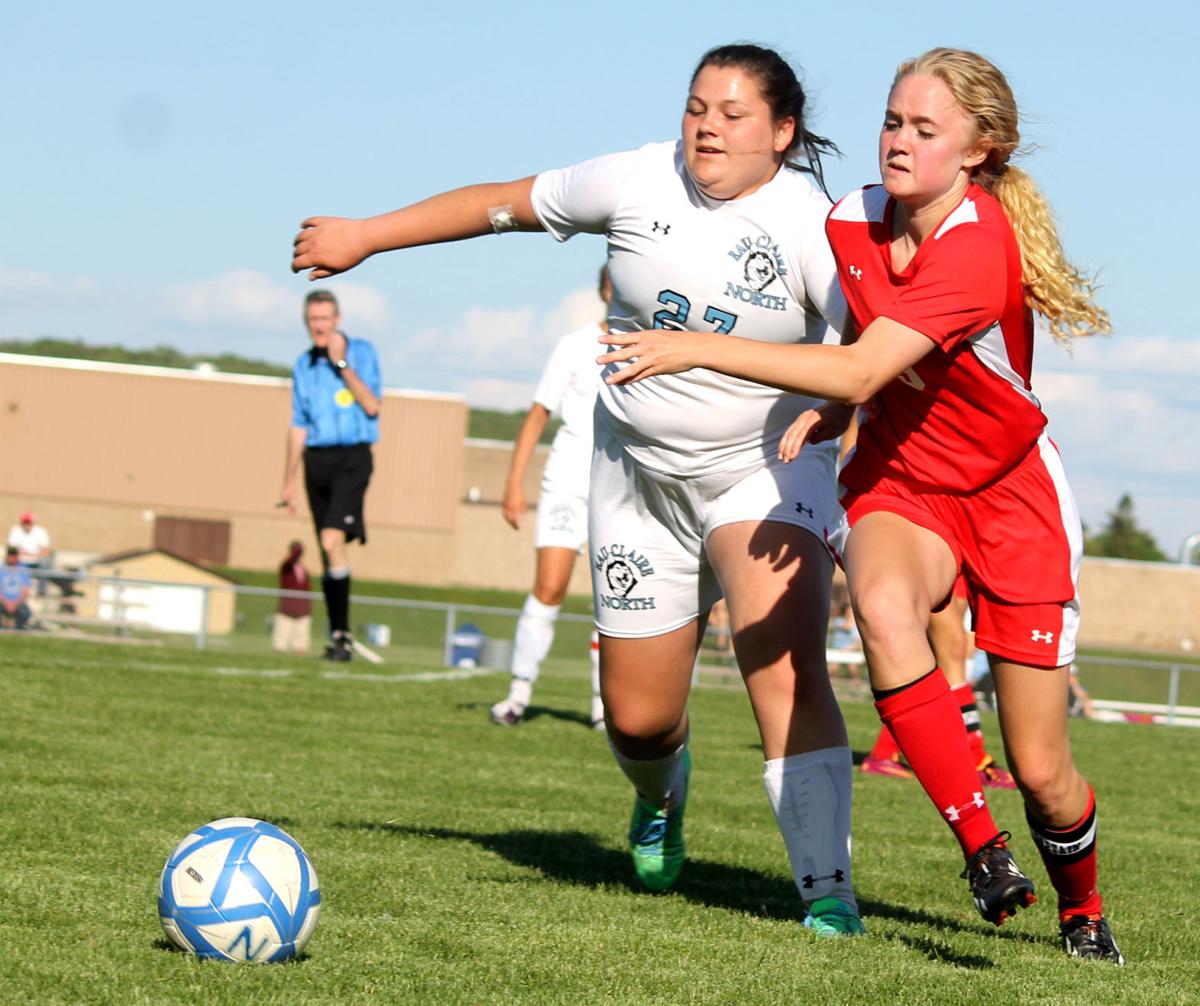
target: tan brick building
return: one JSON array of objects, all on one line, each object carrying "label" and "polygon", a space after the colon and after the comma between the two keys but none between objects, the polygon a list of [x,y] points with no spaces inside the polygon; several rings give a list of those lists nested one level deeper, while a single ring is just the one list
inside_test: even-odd
[{"label": "tan brick building", "polygon": [[[32,508],[60,551],[102,554],[159,546],[193,559],[246,568],[272,568],[282,559],[288,540],[300,538],[317,551],[307,513],[289,517],[274,507],[281,481],[286,429],[291,418],[289,380],[0,354],[0,436],[5,446],[0,475],[0,520]],[[383,399],[374,475],[365,503],[370,545],[350,548],[355,577],[437,585],[493,586],[521,590],[530,586],[533,572],[533,518],[517,533],[502,521],[499,508],[511,444],[465,439],[469,407],[459,396],[387,389]],[[1082,640],[1089,644],[1175,650],[1185,638],[1200,646],[1200,567],[1085,559],[1080,581],[1084,610]],[[545,451],[540,448],[527,475],[527,496],[535,501]],[[571,590],[584,595],[589,589],[586,564],[579,562]]]}]

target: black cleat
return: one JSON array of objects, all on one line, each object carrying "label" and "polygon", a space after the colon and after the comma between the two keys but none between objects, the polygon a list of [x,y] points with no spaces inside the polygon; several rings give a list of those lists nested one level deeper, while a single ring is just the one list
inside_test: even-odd
[{"label": "black cleat", "polygon": [[999,833],[981,847],[971,858],[961,876],[969,881],[974,902],[982,917],[997,926],[1016,914],[1017,909],[1033,905],[1037,900],[1033,882],[1020,871],[1005,843],[1012,835],[1005,831]]},{"label": "black cleat", "polygon": [[1108,961],[1123,967],[1125,961],[1116,943],[1108,923],[1104,916],[1092,917],[1084,915],[1070,916],[1065,922],[1060,923],[1060,933],[1064,951],[1070,956],[1083,959]]},{"label": "black cleat", "polygon": [[321,659],[337,662],[347,662],[352,660],[353,655],[351,635],[347,634],[335,634],[326,646]]}]

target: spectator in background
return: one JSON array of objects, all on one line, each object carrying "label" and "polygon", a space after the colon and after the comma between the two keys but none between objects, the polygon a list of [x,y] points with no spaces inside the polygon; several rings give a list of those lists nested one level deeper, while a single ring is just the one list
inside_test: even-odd
[{"label": "spectator in background", "polygon": [[[272,649],[282,653],[291,652],[298,657],[307,655],[310,643],[311,621],[311,600],[306,597],[282,596],[273,621]],[[303,552],[302,544],[299,540],[290,542],[288,553],[279,569],[279,589],[285,591],[307,591],[311,590],[309,577],[301,559]]]},{"label": "spectator in background", "polygon": [[32,578],[29,572],[19,561],[19,553],[16,546],[9,545],[6,550],[5,564],[0,575],[0,625],[4,625],[11,619],[16,629],[22,630],[26,628],[31,616],[31,612],[27,602],[31,591]]},{"label": "spectator in background", "polygon": [[[50,538],[45,528],[37,524],[33,512],[25,511],[20,514],[18,523],[13,525],[8,535],[7,546],[17,549],[18,561],[28,569],[48,570],[50,566],[51,546]],[[39,597],[44,596],[46,589],[46,577],[38,576],[36,590]]]}]

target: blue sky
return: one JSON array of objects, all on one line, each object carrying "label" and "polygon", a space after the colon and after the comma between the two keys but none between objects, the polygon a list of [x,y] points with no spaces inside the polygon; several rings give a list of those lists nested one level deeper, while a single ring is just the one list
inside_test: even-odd
[{"label": "blue sky", "polygon": [[[902,16],[895,4],[695,3],[517,4],[292,3],[168,5],[118,2],[21,5],[5,14],[5,155],[0,161],[0,339],[51,335],[140,346],[164,343],[195,352],[211,349],[288,362],[305,343],[298,312],[308,284],[288,271],[291,238],[307,214],[362,215],[379,212],[460,184],[517,177],[676,134],[688,77],[698,56],[711,45],[745,38],[775,46],[803,69],[816,129],[838,142],[846,156],[826,166],[834,195],[876,178],[874,145],[887,88],[897,61],[940,43],[978,49],[1006,70],[1026,118],[1022,135],[1038,148],[1022,162],[1048,193],[1061,219],[1065,245],[1076,263],[1097,270],[1117,334],[1064,353],[1046,338],[1039,347],[1034,377],[1088,523],[1096,527],[1124,491],[1133,494],[1140,518],[1172,556],[1185,536],[1199,529],[1200,335],[1190,300],[1192,237],[1198,218],[1191,184],[1200,156],[1193,106],[1200,84],[1194,48],[1200,25],[1195,8],[1149,1],[1132,8],[1091,3],[923,4]],[[590,288],[604,249],[599,239],[580,237],[562,246],[543,235],[510,235],[375,258],[332,286],[343,298],[346,329],[377,341],[389,386],[463,392],[474,404],[523,408],[554,337],[596,309]]]}]

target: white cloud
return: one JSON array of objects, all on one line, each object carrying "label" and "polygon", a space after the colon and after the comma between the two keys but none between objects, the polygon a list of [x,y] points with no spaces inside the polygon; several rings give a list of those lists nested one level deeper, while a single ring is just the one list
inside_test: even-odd
[{"label": "white cloud", "polygon": [[1086,371],[1118,374],[1131,377],[1136,375],[1169,377],[1200,376],[1200,336],[1128,333],[1107,337],[1080,338],[1074,341],[1069,352],[1053,346],[1047,347],[1048,338],[1039,337],[1038,354],[1035,364],[1035,385],[1038,373],[1065,371]]},{"label": "white cloud", "polygon": [[430,328],[419,331],[389,354],[400,365],[422,364],[433,370],[488,375],[532,389],[557,339],[563,335],[602,317],[602,302],[593,290],[581,289],[570,292],[543,316],[531,308],[504,309],[476,307],[468,308],[458,321],[449,327]]},{"label": "white cloud", "polygon": [[1123,493],[1132,495],[1140,524],[1151,531],[1167,554],[1173,554],[1180,540],[1200,526],[1200,473],[1195,462],[1200,435],[1200,400],[1193,394],[1196,340],[1162,337],[1147,337],[1126,347],[1115,342],[1082,342],[1073,358],[1062,357],[1059,367],[1046,367],[1045,354],[1035,370],[1034,387],[1050,420],[1050,433],[1063,451],[1067,472],[1086,522],[1094,529],[1100,527]]},{"label": "white cloud", "polygon": [[536,388],[536,382],[530,381],[508,380],[500,378],[478,378],[459,381],[454,389],[465,397],[470,405],[482,408],[510,411],[521,411],[529,408]]},{"label": "white cloud", "polygon": [[263,273],[253,270],[232,270],[211,278],[172,285],[164,291],[162,309],[165,319],[193,327],[244,327],[275,330],[297,326],[300,320],[299,299],[294,289],[274,282]]},{"label": "white cloud", "polygon": [[[190,327],[209,328],[234,328],[264,331],[303,330],[302,313],[303,298],[307,291],[298,291],[294,286],[276,282],[257,270],[232,270],[210,278],[169,286],[163,293],[160,313],[164,319]],[[374,288],[362,283],[334,280],[322,285],[338,297],[345,327],[376,331],[384,326],[388,317],[387,299]]]},{"label": "white cloud", "polygon": [[89,278],[81,277],[62,279],[43,273],[31,270],[13,269],[0,265],[0,301],[7,303],[22,301],[68,300],[73,301],[93,298],[99,291],[98,284]]}]

